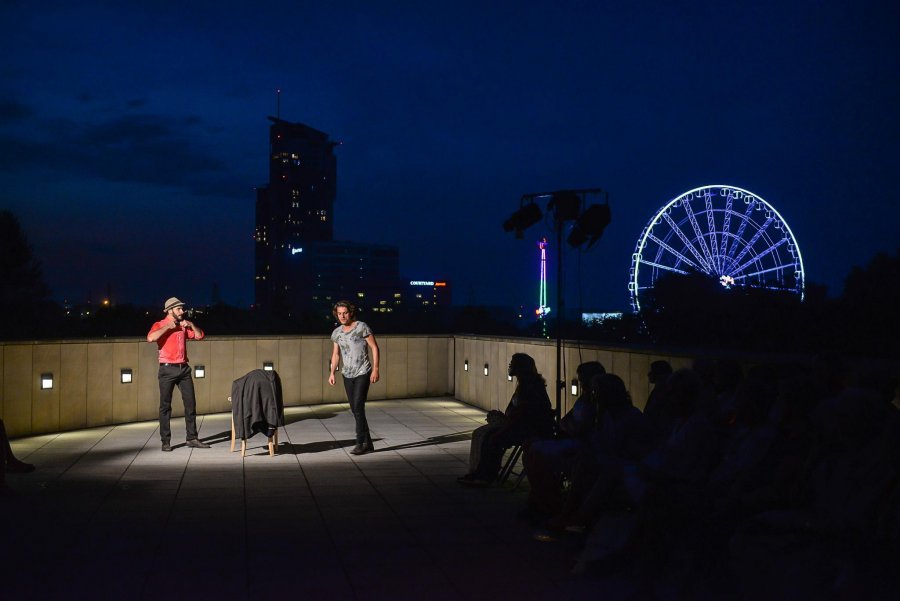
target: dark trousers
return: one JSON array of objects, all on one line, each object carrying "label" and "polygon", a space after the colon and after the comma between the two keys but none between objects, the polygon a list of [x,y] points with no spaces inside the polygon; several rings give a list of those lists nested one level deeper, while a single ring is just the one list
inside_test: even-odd
[{"label": "dark trousers", "polygon": [[371,444],[371,438],[365,413],[365,404],[370,384],[370,378],[371,372],[352,378],[343,378],[343,382],[350,406],[351,411],[354,416],[356,423],[356,440],[357,444]]},{"label": "dark trousers", "polygon": [[198,433],[196,425],[196,404],[193,381],[190,366],[186,363],[178,365],[170,365],[160,364],[158,375],[160,392],[159,418],[160,424],[160,437],[163,442],[169,442],[171,438],[170,420],[171,412],[172,395],[175,385],[179,388],[183,401],[186,426],[186,440],[198,439]]}]

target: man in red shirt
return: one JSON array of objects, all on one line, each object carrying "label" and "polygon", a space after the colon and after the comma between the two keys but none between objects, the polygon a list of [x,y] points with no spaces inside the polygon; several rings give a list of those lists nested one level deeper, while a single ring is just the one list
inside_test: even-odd
[{"label": "man in red shirt", "polygon": [[210,448],[210,446],[200,441],[196,424],[196,404],[192,376],[186,351],[186,340],[202,340],[205,334],[198,326],[184,318],[184,303],[177,298],[173,297],[167,300],[164,307],[166,318],[153,324],[147,336],[147,341],[156,343],[159,348],[159,375],[160,399],[159,414],[162,451],[167,452],[172,450],[170,443],[171,437],[170,422],[172,394],[175,386],[178,385],[184,405],[186,428],[186,446],[194,448]]}]

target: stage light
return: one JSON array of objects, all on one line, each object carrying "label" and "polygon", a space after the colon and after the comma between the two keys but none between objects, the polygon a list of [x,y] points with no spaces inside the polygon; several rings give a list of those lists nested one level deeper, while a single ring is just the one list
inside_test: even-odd
[{"label": "stage light", "polygon": [[576,191],[566,190],[554,192],[547,206],[548,210],[554,210],[556,220],[561,222],[564,221],[577,219],[579,214],[581,203],[581,199]]},{"label": "stage light", "polygon": [[53,388],[54,378],[52,373],[42,373],[40,377],[41,390],[48,390]]},{"label": "stage light", "polygon": [[203,365],[196,365],[194,371],[194,377],[200,379],[205,378],[205,366]]},{"label": "stage light", "polygon": [[507,375],[507,381],[510,382],[512,381],[512,376],[508,374]]},{"label": "stage light", "polygon": [[274,366],[273,362],[269,361],[265,361],[264,363],[263,361],[263,369],[267,371],[272,371],[274,370]]},{"label": "stage light", "polygon": [[133,372],[131,368],[121,368],[120,373],[120,382],[124,384],[125,383],[132,383],[133,379]]},{"label": "stage light", "polygon": [[571,395],[577,397],[578,395],[578,380],[576,379],[572,379],[571,384]]},{"label": "stage light", "polygon": [[466,371],[467,372],[469,368],[469,363],[467,359],[464,362],[464,371]]},{"label": "stage light", "polygon": [[484,376],[488,376],[489,374],[489,366],[486,362],[486,364],[484,364],[484,371],[483,369]]},{"label": "stage light", "polygon": [[541,220],[542,213],[539,207],[534,203],[530,203],[521,207],[508,218],[503,224],[504,231],[508,232],[515,231],[516,238],[521,239],[524,231]]},{"label": "stage light", "polygon": [[608,204],[596,204],[589,207],[577,220],[568,238],[568,243],[575,248],[581,246],[584,242],[588,242],[587,249],[591,248],[600,238],[604,230],[611,220],[611,212]]}]

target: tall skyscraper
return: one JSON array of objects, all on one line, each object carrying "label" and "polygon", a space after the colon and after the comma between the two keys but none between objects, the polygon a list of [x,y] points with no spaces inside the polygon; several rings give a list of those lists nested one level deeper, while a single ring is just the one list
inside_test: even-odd
[{"label": "tall skyscraper", "polygon": [[269,185],[257,189],[255,242],[256,282],[256,304],[267,312],[283,313],[290,304],[285,287],[291,250],[313,241],[331,241],[333,237],[333,207],[336,194],[336,158],[333,151],[336,142],[330,140],[327,134],[300,123],[293,123],[274,117],[268,117],[272,124],[269,129]]},{"label": "tall skyscraper", "polygon": [[295,318],[305,311],[313,310],[325,316],[329,315],[332,303],[342,298],[352,300],[362,306],[384,306],[395,298],[400,285],[398,248],[391,246],[333,240],[333,210],[336,194],[336,159],[333,148],[337,145],[327,134],[306,125],[270,117],[269,184],[257,189],[255,238],[256,244],[256,305],[264,313]]}]

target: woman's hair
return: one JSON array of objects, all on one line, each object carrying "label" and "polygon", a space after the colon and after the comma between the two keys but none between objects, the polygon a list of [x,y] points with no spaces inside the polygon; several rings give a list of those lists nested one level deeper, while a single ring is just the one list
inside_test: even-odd
[{"label": "woman's hair", "polygon": [[535,361],[530,355],[523,353],[516,353],[512,355],[510,362],[510,375],[516,376],[520,383],[527,380],[533,380],[537,379],[545,383],[544,380],[537,370]]},{"label": "woman's hair", "polygon": [[607,373],[594,376],[591,383],[592,392],[595,394],[601,410],[605,409],[610,411],[615,414],[632,405],[632,400],[622,379],[618,375]]},{"label": "woman's hair", "polygon": [[337,318],[337,310],[341,307],[346,308],[349,314],[351,321],[355,319],[357,308],[353,303],[344,300],[340,300],[334,304],[332,312],[334,317]]}]

